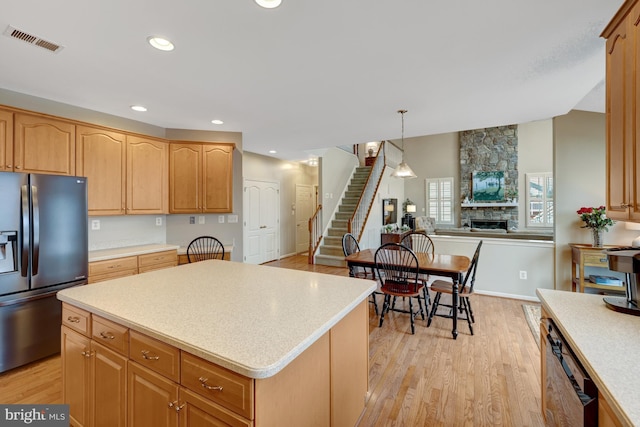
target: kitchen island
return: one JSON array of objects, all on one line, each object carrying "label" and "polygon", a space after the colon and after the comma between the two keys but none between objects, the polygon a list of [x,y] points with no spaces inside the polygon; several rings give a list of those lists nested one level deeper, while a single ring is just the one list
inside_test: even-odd
[{"label": "kitchen island", "polygon": [[[597,387],[600,425],[636,426],[640,425],[640,388],[637,381],[640,376],[640,364],[638,360],[640,353],[640,317],[614,311],[606,307],[602,295],[578,293],[543,289],[538,289],[537,293],[542,303],[542,316],[551,318]],[[541,330],[542,334],[541,339],[545,340],[545,331]],[[542,355],[544,376],[544,352]],[[543,403],[545,392],[543,386]]]},{"label": "kitchen island", "polygon": [[[355,425],[364,407],[368,380],[368,321],[367,298],[376,287],[373,281],[225,261],[213,260],[175,267],[65,290],[57,295],[64,304],[62,349],[65,402],[71,405],[72,424],[92,426],[92,420],[112,416],[116,425],[126,418],[128,425],[138,425],[143,416],[163,409],[167,414],[143,425],[178,425],[165,420],[180,420],[180,425],[190,425],[189,420],[212,417],[226,425]],[[109,415],[98,397],[103,389],[95,384],[101,377],[121,394],[118,417]],[[170,383],[165,401],[150,409],[148,395],[161,385],[148,386],[152,373],[161,384]],[[100,351],[121,361],[111,375],[100,375],[100,366],[114,366],[114,362],[100,365]],[[104,397],[113,406],[114,392]],[[79,369],[87,381],[78,381]]]}]

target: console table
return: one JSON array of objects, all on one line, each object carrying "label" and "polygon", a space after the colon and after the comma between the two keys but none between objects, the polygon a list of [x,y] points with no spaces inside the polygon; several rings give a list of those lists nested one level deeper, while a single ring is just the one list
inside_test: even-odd
[{"label": "console table", "polygon": [[618,277],[620,273],[612,272],[608,267],[608,260],[605,251],[610,248],[615,248],[620,246],[610,245],[606,245],[601,248],[593,247],[588,244],[583,244],[569,243],[572,251],[571,269],[572,277],[572,292],[584,292],[585,288],[594,288],[614,292],[625,291],[624,282],[622,285],[604,284],[598,284],[590,281],[585,272],[585,267],[598,268],[601,275]]},{"label": "console table", "polygon": [[387,233],[381,233],[381,245],[383,245],[387,243],[401,243],[402,239],[407,235],[413,232],[410,230],[405,232]]}]

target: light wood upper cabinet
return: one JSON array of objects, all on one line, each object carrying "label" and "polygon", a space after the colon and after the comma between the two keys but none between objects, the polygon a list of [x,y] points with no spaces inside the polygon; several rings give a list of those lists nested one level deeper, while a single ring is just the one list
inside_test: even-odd
[{"label": "light wood upper cabinet", "polygon": [[225,144],[203,144],[203,200],[204,198],[203,212],[208,213],[221,213],[232,212],[232,167],[233,145]]},{"label": "light wood upper cabinet", "polygon": [[198,144],[182,144],[170,143],[170,149],[169,172],[170,213],[188,213],[201,212],[202,200],[202,145]]},{"label": "light wood upper cabinet", "polygon": [[606,201],[607,215],[615,220],[628,220],[640,222],[640,134],[640,118],[635,113],[640,97],[640,87],[636,85],[640,80],[640,71],[637,67],[640,63],[640,34],[638,30],[640,19],[640,7],[635,0],[625,3],[601,35],[606,38],[606,114],[607,164],[607,197]]},{"label": "light wood upper cabinet", "polygon": [[18,113],[14,115],[14,170],[18,172],[53,174],[62,175],[75,175],[75,125],[64,121],[59,121],[41,116]]},{"label": "light wood upper cabinet", "polygon": [[168,163],[167,159],[168,145],[162,140],[150,138],[145,138],[127,135],[127,214],[162,214],[168,212]]},{"label": "light wood upper cabinet", "polygon": [[170,150],[170,213],[232,213],[232,165],[234,144],[220,143],[171,143]]},{"label": "light wood upper cabinet", "polygon": [[89,215],[121,215],[125,214],[126,194],[126,138],[125,134],[84,126],[77,126],[76,131],[77,138],[76,151],[76,173],[80,176],[86,176],[88,180],[88,205]]},{"label": "light wood upper cabinet", "polygon": [[8,111],[0,110],[0,171],[13,171],[13,113]]}]

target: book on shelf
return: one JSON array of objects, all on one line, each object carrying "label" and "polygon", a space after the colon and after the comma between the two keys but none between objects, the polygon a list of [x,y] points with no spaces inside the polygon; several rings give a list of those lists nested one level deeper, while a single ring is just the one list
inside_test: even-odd
[{"label": "book on shelf", "polygon": [[624,284],[622,280],[620,278],[612,276],[593,275],[589,275],[589,280],[593,283],[598,284],[618,286],[623,286]]}]

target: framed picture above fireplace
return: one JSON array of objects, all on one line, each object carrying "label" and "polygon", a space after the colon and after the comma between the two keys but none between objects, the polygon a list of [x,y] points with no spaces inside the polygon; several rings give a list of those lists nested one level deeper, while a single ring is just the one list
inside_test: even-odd
[{"label": "framed picture above fireplace", "polygon": [[505,201],[505,190],[504,171],[477,171],[472,173],[472,196],[474,202],[500,202]]}]

